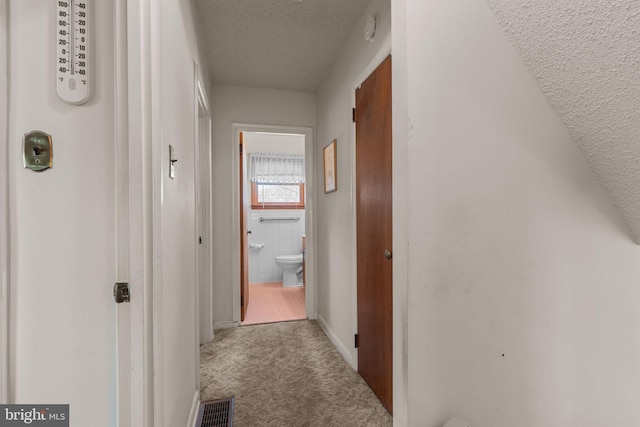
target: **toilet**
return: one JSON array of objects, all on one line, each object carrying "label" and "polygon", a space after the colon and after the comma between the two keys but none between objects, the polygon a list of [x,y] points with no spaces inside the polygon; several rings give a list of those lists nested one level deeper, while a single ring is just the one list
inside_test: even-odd
[{"label": "toilet", "polygon": [[283,287],[293,287],[302,286],[298,278],[298,274],[303,270],[303,254],[299,254],[297,255],[283,255],[275,257],[275,261],[278,266],[283,272]]}]

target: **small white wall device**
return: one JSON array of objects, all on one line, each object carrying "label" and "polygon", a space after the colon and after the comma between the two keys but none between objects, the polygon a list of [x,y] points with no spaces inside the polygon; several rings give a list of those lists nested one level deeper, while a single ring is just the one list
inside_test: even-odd
[{"label": "small white wall device", "polygon": [[90,97],[91,68],[90,63],[91,50],[90,46],[91,34],[90,28],[91,6],[90,0],[56,0],[57,4],[56,19],[56,41],[57,45],[56,70],[57,94],[62,100],[71,104],[78,105],[86,103]]},{"label": "small white wall device", "polygon": [[376,34],[378,23],[378,16],[374,14],[367,17],[365,24],[364,33],[364,39],[371,42],[374,38]]}]

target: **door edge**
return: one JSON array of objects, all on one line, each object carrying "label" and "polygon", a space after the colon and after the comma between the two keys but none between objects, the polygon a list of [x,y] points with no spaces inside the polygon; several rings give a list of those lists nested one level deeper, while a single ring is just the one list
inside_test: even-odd
[{"label": "door edge", "polygon": [[[207,94],[198,64],[194,61],[195,83],[195,126],[197,158],[196,163],[196,223],[201,237],[204,237],[207,256],[212,257],[212,224],[211,220],[212,212],[212,181],[211,144],[211,116]],[[200,312],[198,317],[199,329],[198,340],[200,344],[211,342],[214,338],[212,296],[212,283],[213,275],[212,264],[210,261],[207,266],[207,274],[208,282],[203,290],[201,281],[198,277],[198,294],[205,297],[205,301],[200,300],[196,305]],[[202,142],[201,122],[204,118],[206,123],[204,135],[208,142],[206,151],[207,155],[205,159],[200,159],[200,153]],[[201,209],[204,206],[208,209],[209,223],[205,225],[203,219]],[[207,195],[203,201],[207,204],[203,206],[202,191]],[[200,275],[202,267],[201,265],[196,270]]]},{"label": "door edge", "polygon": [[10,359],[9,355],[10,341],[10,319],[9,266],[9,196],[8,175],[9,171],[8,148],[8,76],[9,72],[8,53],[9,26],[8,21],[8,0],[0,0],[0,28],[4,29],[0,33],[0,174],[0,403],[8,403],[10,399]]}]

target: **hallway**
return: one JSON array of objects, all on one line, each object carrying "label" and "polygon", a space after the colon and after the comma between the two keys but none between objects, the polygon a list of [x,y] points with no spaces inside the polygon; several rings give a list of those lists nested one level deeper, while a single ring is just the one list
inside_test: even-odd
[{"label": "hallway", "polygon": [[392,419],[358,373],[353,370],[338,353],[316,321],[294,321],[289,322],[229,329],[217,331],[214,342],[201,346],[201,377],[202,401],[235,396],[234,426],[367,426],[372,427],[392,426]]},{"label": "hallway", "polygon": [[[392,421],[354,369],[366,370],[366,349],[391,349],[393,425],[400,427],[440,427],[452,416],[464,417],[472,426],[640,427],[640,77],[640,1],[412,0],[0,0],[0,426],[5,403],[30,414],[35,405],[69,405],[71,427],[193,427],[201,400],[236,395],[237,425],[390,425]],[[239,327],[248,302],[241,288],[241,248],[249,231],[241,228],[242,195],[239,132],[304,136],[304,210],[293,251],[264,243],[254,228],[250,243],[274,266],[276,253],[298,255],[301,234],[305,235],[305,321]],[[359,94],[371,74],[391,53],[391,154],[391,242],[373,247],[362,267],[392,264],[391,302],[391,345],[368,338],[358,310],[381,314],[361,301],[358,233],[364,229],[361,200],[374,212],[381,204],[373,197],[360,198],[358,128],[383,122],[363,120]]]}]

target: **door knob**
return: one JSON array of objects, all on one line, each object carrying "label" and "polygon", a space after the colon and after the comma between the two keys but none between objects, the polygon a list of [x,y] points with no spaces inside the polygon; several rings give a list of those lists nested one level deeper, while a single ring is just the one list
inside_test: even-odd
[{"label": "door knob", "polygon": [[390,250],[385,250],[384,253],[385,258],[388,259],[392,259],[392,252],[388,251]]}]

